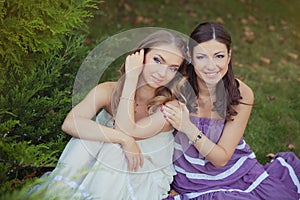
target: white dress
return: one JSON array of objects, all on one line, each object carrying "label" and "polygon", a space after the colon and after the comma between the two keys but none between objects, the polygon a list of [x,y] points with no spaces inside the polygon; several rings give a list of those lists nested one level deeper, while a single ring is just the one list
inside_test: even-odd
[{"label": "white dress", "polygon": [[[55,169],[48,178],[47,183],[47,196],[52,197],[54,196],[60,199],[79,199],[124,200],[159,200],[169,195],[167,193],[170,189],[170,185],[176,172],[173,167],[172,160],[174,145],[174,139],[171,131],[167,132],[162,132],[150,138],[137,141],[138,144],[143,154],[144,160],[144,165],[135,172],[129,172],[127,169],[127,161],[122,148],[119,144],[89,141],[76,138],[71,139],[64,150]],[[103,109],[95,119],[100,124],[111,127],[113,126],[113,118]]]}]

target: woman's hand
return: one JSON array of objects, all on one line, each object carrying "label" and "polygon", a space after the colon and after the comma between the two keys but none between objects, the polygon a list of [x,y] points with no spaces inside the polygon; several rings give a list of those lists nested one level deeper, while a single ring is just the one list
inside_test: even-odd
[{"label": "woman's hand", "polygon": [[128,167],[130,171],[135,171],[140,167],[142,167],[144,163],[144,159],[142,154],[138,145],[134,139],[130,137],[127,141],[123,144],[122,145],[123,150],[128,161]]},{"label": "woman's hand", "polygon": [[136,52],[132,54],[127,56],[126,59],[125,64],[125,68],[126,76],[134,77],[138,77],[142,71],[143,67],[144,57],[144,49],[140,49],[142,50]]},{"label": "woman's hand", "polygon": [[171,189],[169,193],[169,196],[175,196],[179,194],[180,193],[178,193],[173,189]]},{"label": "woman's hand", "polygon": [[186,128],[190,126],[191,124],[189,116],[189,111],[186,106],[186,105],[177,100],[177,102],[179,105],[180,106],[174,105],[174,101],[166,103],[163,107],[162,105],[162,111],[164,114],[165,119],[176,129],[179,131],[184,132],[184,128]]}]

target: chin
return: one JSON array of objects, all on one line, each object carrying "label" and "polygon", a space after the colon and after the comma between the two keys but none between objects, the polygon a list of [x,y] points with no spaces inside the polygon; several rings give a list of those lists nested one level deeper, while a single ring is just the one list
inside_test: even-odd
[{"label": "chin", "polygon": [[214,86],[218,84],[218,82],[222,79],[218,77],[213,79],[211,78],[206,78],[205,77],[204,82],[208,85]]}]

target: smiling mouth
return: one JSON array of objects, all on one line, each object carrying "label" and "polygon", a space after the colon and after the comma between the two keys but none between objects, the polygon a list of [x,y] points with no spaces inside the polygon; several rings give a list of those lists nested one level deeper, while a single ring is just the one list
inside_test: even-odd
[{"label": "smiling mouth", "polygon": [[152,75],[152,79],[154,83],[161,83],[163,80],[157,78],[153,76]]},{"label": "smiling mouth", "polygon": [[215,77],[220,73],[218,72],[210,72],[212,73],[205,72],[204,74],[208,77],[212,77],[211,78]]}]

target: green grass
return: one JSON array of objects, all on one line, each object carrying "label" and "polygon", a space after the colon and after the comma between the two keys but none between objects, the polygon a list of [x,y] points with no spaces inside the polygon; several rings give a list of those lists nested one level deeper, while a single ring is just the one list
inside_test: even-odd
[{"label": "green grass", "polygon": [[[245,133],[245,139],[257,156],[258,160],[262,163],[267,162],[266,154],[282,151],[293,151],[300,157],[300,133],[299,129],[300,109],[300,95],[299,91],[300,75],[300,58],[296,59],[290,57],[288,53],[300,54],[300,24],[299,20],[300,14],[300,1],[296,0],[264,0],[212,0],[208,1],[200,0],[175,1],[169,0],[154,0],[140,1],[128,0],[118,1],[114,0],[101,3],[99,12],[91,23],[90,28],[91,33],[89,37],[92,47],[97,45],[105,38],[124,31],[139,27],[162,27],[175,30],[188,35],[198,23],[206,21],[223,21],[225,27],[231,32],[233,39],[233,53],[234,69],[237,76],[248,84],[253,90],[255,94],[255,105]],[[116,79],[117,75],[115,68],[111,68],[105,72],[105,79],[110,80]],[[269,58],[270,64],[261,61],[262,57]],[[295,149],[291,150],[286,147],[290,143],[294,145]],[[247,38],[246,33],[254,34]]]}]

